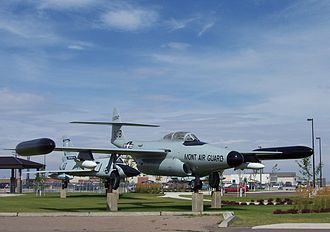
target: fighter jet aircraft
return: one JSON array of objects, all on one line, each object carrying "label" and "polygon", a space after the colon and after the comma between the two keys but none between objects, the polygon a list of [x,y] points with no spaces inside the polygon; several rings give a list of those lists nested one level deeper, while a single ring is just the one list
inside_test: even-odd
[{"label": "fighter jet aircraft", "polygon": [[193,190],[197,192],[203,186],[200,178],[209,175],[209,185],[213,188],[218,188],[220,180],[220,175],[224,170],[232,168],[239,169],[261,169],[265,167],[260,160],[295,159],[303,158],[313,154],[313,150],[309,147],[301,146],[262,148],[247,152],[238,151],[225,149],[200,141],[193,133],[180,131],[165,135],[162,140],[154,141],[134,141],[125,136],[123,126],[132,126],[159,127],[156,125],[121,122],[120,116],[117,110],[114,108],[112,122],[106,122],[75,121],[70,123],[112,126],[112,130],[111,143],[118,148],[69,147],[56,147],[54,142],[50,139],[36,140],[20,143],[16,148],[17,153],[23,155],[32,155],[45,154],[52,151],[77,152],[80,154],[86,153],[91,155],[97,153],[112,154],[114,167],[108,178],[109,187],[113,189],[118,188],[120,179],[119,171],[116,165],[118,158],[122,155],[128,155],[132,157],[136,163],[138,170],[145,174],[167,176],[178,176],[182,177],[191,176],[195,177],[194,181]]},{"label": "fighter jet aircraft", "polygon": [[[62,180],[62,187],[63,189],[67,188],[69,181],[75,176],[89,176],[98,177],[104,180],[105,187],[109,189],[109,179],[115,179],[119,180],[124,178],[136,176],[140,174],[139,171],[125,164],[120,157],[118,160],[115,155],[111,155],[105,158],[94,159],[93,154],[89,151],[82,151],[78,153],[74,152],[70,152],[64,151],[61,163],[58,170],[33,171],[29,171],[25,173],[40,174],[46,173],[52,178]],[[63,147],[68,147],[72,146],[70,138],[64,137],[63,140]],[[27,142],[24,142],[19,145],[16,150],[20,151],[20,147],[23,145],[25,148],[31,144],[31,140]],[[48,139],[41,139],[43,143],[48,143],[52,145],[53,141]],[[113,186],[116,190],[119,186],[119,181],[117,181]],[[114,159],[117,161],[114,164]],[[114,178],[113,175],[117,175]]]}]

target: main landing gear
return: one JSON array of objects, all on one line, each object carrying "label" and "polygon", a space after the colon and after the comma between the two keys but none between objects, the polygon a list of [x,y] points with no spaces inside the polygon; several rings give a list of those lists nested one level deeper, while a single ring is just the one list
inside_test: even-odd
[{"label": "main landing gear", "polygon": [[195,179],[191,181],[191,187],[193,191],[193,192],[198,193],[198,191],[202,189],[202,181],[201,181],[199,176],[195,176]]},{"label": "main landing gear", "polygon": [[69,180],[63,180],[62,183],[62,187],[63,191],[65,189],[67,189],[69,182]]},{"label": "main landing gear", "polygon": [[220,185],[219,187],[220,181],[220,177],[219,172],[212,172],[209,176],[209,183],[210,187],[214,188],[216,192],[217,191],[220,191]]},{"label": "main landing gear", "polygon": [[[215,189],[215,191],[220,191],[220,176],[219,172],[212,172],[209,176],[209,183],[210,187]],[[195,178],[191,183],[192,190],[195,192],[197,192],[202,189],[202,181],[201,181],[199,176],[195,176]]]},{"label": "main landing gear", "polygon": [[117,190],[119,186],[120,182],[120,176],[117,170],[113,170],[110,175],[109,178],[106,179],[104,185],[105,183],[105,187],[107,190],[107,192],[111,193],[113,189],[114,190]]}]

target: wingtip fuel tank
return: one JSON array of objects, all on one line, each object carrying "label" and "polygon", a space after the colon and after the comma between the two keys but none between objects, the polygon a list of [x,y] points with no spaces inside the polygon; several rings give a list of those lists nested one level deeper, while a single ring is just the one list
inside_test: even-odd
[{"label": "wingtip fuel tank", "polygon": [[46,138],[40,138],[38,139],[37,139],[26,141],[19,143],[16,147],[16,153],[22,156],[26,156],[41,155],[47,154],[51,152],[55,149],[55,143],[52,139]]}]

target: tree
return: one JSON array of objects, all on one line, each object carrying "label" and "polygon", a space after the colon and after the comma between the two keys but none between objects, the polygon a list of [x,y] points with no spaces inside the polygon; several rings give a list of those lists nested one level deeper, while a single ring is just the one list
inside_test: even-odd
[{"label": "tree", "polygon": [[301,176],[300,178],[304,181],[309,185],[312,177],[311,168],[311,157],[306,157],[298,161],[295,162],[298,164],[299,168],[299,172]]},{"label": "tree", "polygon": [[[307,183],[309,185],[311,180],[313,176],[312,170],[311,157],[312,156],[301,159],[303,160],[296,161],[300,169],[299,172],[301,175],[301,179]],[[316,176],[318,176],[320,172],[322,165],[318,164],[320,165],[316,166],[315,175]]]}]

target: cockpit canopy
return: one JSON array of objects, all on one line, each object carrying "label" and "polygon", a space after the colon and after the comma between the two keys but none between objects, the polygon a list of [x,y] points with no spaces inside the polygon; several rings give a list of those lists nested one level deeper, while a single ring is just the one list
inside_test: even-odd
[{"label": "cockpit canopy", "polygon": [[164,140],[178,141],[182,141],[184,145],[202,145],[206,143],[201,142],[195,135],[189,132],[185,132],[179,131],[180,132],[175,132],[168,134],[163,137]]}]

